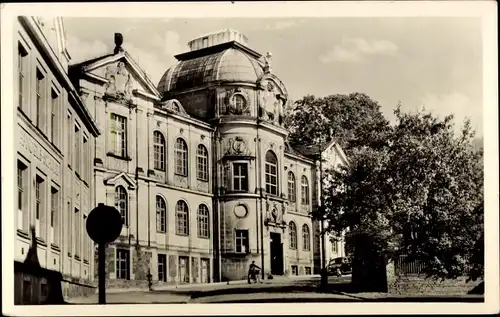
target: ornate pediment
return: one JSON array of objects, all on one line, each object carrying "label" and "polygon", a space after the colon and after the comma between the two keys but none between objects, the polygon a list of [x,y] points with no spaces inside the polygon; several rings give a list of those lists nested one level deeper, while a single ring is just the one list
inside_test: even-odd
[{"label": "ornate pediment", "polygon": [[122,182],[125,184],[127,184],[129,189],[131,189],[135,190],[136,188],[136,183],[133,178],[132,178],[124,172],[123,172],[104,180],[104,184],[107,185],[112,185],[114,186],[119,184]]},{"label": "ornate pediment", "polygon": [[189,116],[184,108],[180,102],[176,99],[171,99],[162,103],[160,107],[168,112],[175,113],[185,116]]},{"label": "ornate pediment", "polygon": [[105,77],[108,82],[105,85],[105,94],[114,98],[119,99],[130,100],[132,96],[132,77],[126,67],[125,63],[122,61],[118,61],[118,63],[106,66]]}]

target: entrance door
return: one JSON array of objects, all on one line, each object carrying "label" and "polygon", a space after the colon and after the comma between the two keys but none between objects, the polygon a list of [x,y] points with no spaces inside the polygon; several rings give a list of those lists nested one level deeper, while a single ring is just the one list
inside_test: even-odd
[{"label": "entrance door", "polygon": [[270,233],[270,245],[271,267],[271,275],[283,275],[283,245],[281,241],[281,235],[278,233]]},{"label": "entrance door", "polygon": [[209,271],[210,273],[209,266],[209,260],[207,259],[201,259],[201,283],[209,283]]}]

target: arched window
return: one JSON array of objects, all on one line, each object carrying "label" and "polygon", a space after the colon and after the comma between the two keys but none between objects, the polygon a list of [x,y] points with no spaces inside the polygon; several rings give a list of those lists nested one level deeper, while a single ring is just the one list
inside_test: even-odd
[{"label": "arched window", "polygon": [[301,181],[301,189],[302,187],[301,194],[301,204],[305,205],[309,204],[309,188],[308,181],[306,177],[307,176],[302,176]]},{"label": "arched window", "polygon": [[128,195],[124,187],[122,186],[117,186],[115,190],[115,205],[116,209],[120,212],[122,220],[122,222],[124,226],[128,226]]},{"label": "arched window", "polygon": [[189,217],[188,213],[189,213],[187,204],[183,201],[181,200],[177,202],[176,209],[176,234],[181,235],[189,235]]},{"label": "arched window", "polygon": [[276,155],[270,150],[266,153],[265,160],[265,176],[266,188],[266,192],[272,195],[278,195],[278,163]]},{"label": "arched window", "polygon": [[201,144],[199,144],[197,150],[197,178],[200,180],[204,181],[208,181],[208,152],[205,146]]},{"label": "arched window", "polygon": [[297,249],[297,231],[295,223],[292,220],[289,224],[289,248],[294,250]]},{"label": "arched window", "polygon": [[159,131],[155,131],[154,134],[154,169],[164,171],[165,169],[165,139],[163,135]]},{"label": "arched window", "polygon": [[202,204],[198,207],[198,236],[204,238],[209,238],[209,213],[208,208],[206,205]]},{"label": "arched window", "polygon": [[188,174],[188,151],[186,142],[181,138],[176,139],[175,150],[175,173],[182,176],[187,176]]},{"label": "arched window", "polygon": [[166,232],[166,204],[164,200],[161,196],[156,196],[156,204],[157,224],[157,231],[162,233]]},{"label": "arched window", "polygon": [[291,172],[289,172],[288,175],[288,198],[290,201],[291,202],[296,202],[296,187],[294,174]]},{"label": "arched window", "polygon": [[310,233],[309,228],[307,224],[304,224],[302,228],[303,247],[303,250],[308,251],[310,251]]}]

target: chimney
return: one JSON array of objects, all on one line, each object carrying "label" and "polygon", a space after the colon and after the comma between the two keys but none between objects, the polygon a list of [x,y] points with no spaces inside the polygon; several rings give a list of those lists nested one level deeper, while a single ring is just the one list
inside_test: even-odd
[{"label": "chimney", "polygon": [[123,35],[120,33],[115,33],[114,36],[114,41],[115,45],[116,45],[114,50],[114,54],[119,54],[117,53],[122,52],[124,51],[122,47],[121,46],[123,43]]}]

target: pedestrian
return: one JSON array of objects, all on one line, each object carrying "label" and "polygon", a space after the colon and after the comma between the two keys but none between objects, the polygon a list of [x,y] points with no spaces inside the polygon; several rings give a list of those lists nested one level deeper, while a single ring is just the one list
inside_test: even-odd
[{"label": "pedestrian", "polygon": [[260,283],[260,274],[259,276],[260,267],[255,264],[255,261],[252,261],[252,263],[250,265],[248,273],[248,281],[249,285],[251,283],[251,279],[255,281]]}]

